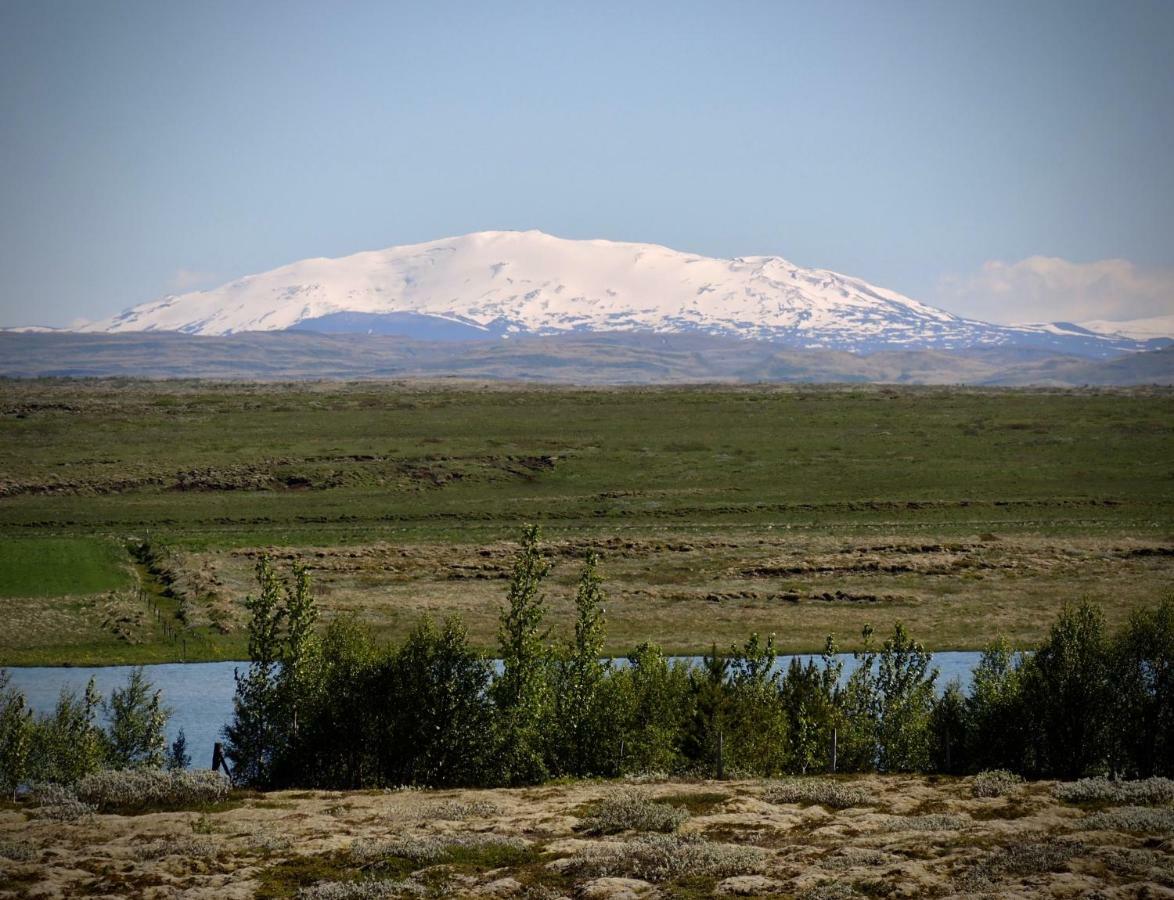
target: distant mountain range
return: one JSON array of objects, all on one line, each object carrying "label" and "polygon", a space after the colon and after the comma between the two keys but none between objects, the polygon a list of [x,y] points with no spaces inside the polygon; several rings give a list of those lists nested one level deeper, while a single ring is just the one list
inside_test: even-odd
[{"label": "distant mountain range", "polygon": [[215,289],[168,296],[82,328],[90,332],[178,332],[209,337],[260,331],[390,334],[426,341],[460,341],[596,333],[691,334],[764,341],[784,349],[856,351],[999,349],[1037,350],[1100,359],[1170,345],[1174,321],[1154,320],[1132,330],[1129,323],[998,325],[960,317],[852,277],[825,270],[803,268],[778,257],[709,258],[654,245],[594,240],[564,240],[537,231],[480,233],[332,259],[310,259],[233,281]]},{"label": "distant mountain range", "polygon": [[0,376],[196,378],[268,380],[337,379],[459,379],[577,384],[650,384],[788,382],[1074,386],[1174,385],[1174,347],[1098,360],[1044,350],[994,346],[954,350],[885,350],[872,353],[784,348],[769,342],[699,334],[581,333],[467,341],[421,341],[393,336],[276,331],[243,333],[222,337],[163,332],[107,334],[47,333],[0,333]]}]

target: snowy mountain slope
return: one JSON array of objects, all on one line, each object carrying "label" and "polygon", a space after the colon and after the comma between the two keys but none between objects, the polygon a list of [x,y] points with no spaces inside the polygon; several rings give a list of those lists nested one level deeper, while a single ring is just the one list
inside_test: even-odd
[{"label": "snowy mountain slope", "polygon": [[[1162,338],[1174,339],[1174,315],[1122,321],[1095,320],[1078,323],[1083,328],[1095,333],[1118,336],[1139,340]],[[1174,297],[1170,300],[1174,304]]]},{"label": "snowy mountain slope", "polygon": [[1035,346],[1096,356],[1140,348],[1134,341],[1052,326],[1001,326],[965,319],[857,279],[825,270],[802,268],[777,257],[708,258],[655,245],[594,240],[578,241],[531,232],[485,232],[332,259],[309,259],[208,290],[166,297],[86,327],[91,331],[177,331],[204,336],[287,329],[380,331],[410,334],[422,324],[459,337],[597,331],[697,332],[769,340],[792,347],[867,350],[886,348],[954,348],[987,345]]}]

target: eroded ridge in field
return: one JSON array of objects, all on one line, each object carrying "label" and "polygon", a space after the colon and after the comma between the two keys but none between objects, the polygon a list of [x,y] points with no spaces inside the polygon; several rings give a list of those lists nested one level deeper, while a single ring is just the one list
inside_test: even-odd
[{"label": "eroded ridge in field", "polygon": [[[666,534],[656,538],[594,538],[552,541],[543,546],[555,563],[549,593],[551,619],[561,627],[572,620],[572,586],[582,554],[591,548],[602,556],[609,601],[607,610],[613,650],[621,652],[653,636],[672,652],[701,650],[696,636],[734,642],[751,631],[777,632],[784,650],[814,650],[830,632],[849,647],[866,621],[882,629],[902,620],[932,647],[971,648],[977,638],[1001,633],[1023,644],[1040,638],[1040,622],[1054,616],[1068,598],[1089,597],[1103,601],[1114,624],[1126,616],[1129,606],[1115,602],[1120,596],[1158,597],[1171,572],[1174,544],[1140,539],[1047,538],[988,534],[944,542],[908,536],[836,537],[778,531],[757,535]],[[499,541],[481,544],[372,544],[341,547],[274,547],[169,553],[166,571],[191,623],[238,634],[246,621],[243,599],[253,586],[253,571],[259,554],[307,563],[327,616],[352,611],[387,635],[401,638],[423,614],[461,613],[476,644],[492,647],[504,586],[517,545]],[[972,626],[982,621],[981,637]]]},{"label": "eroded ridge in field", "polygon": [[13,806],[0,810],[0,894],[183,897],[624,897],[795,896],[817,900],[871,896],[1154,897],[1174,895],[1174,813],[1167,791],[1148,805],[1109,795],[1089,802],[1050,783],[979,785],[972,779],[872,776],[837,780],[682,782],[642,779],[640,784],[588,782],[520,789],[336,793],[317,791],[242,795],[205,810],[134,815],[85,815],[64,822]]}]

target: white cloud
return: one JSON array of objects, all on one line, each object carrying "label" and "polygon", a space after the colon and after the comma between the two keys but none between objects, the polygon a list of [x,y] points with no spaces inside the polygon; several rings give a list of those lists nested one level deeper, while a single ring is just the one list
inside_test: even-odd
[{"label": "white cloud", "polygon": [[1125,259],[1110,259],[1084,263],[1076,263],[1054,257],[1033,256],[1018,262],[989,261],[977,272],[966,276],[948,275],[939,281],[937,295],[938,305],[963,315],[1003,323],[1100,320],[1120,321],[1174,313],[1174,271],[1144,270]]},{"label": "white cloud", "polygon": [[168,282],[168,287],[174,291],[186,291],[214,285],[217,279],[216,273],[183,268],[179,268],[171,277]]}]

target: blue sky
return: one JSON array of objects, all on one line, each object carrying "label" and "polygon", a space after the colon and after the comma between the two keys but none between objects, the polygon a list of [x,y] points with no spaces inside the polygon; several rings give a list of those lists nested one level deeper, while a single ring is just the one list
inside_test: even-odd
[{"label": "blue sky", "polygon": [[330,256],[486,229],[537,228],[560,236],[648,241],[715,256],[770,254],[859,276],[953,310],[1008,322],[1046,318],[1128,318],[1174,312],[1174,2],[1121,2],[585,3],[111,3],[7,0],[0,4],[0,324],[53,324],[102,316],[168,292],[212,285],[309,256]]}]

